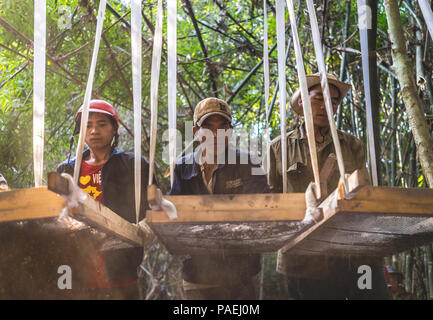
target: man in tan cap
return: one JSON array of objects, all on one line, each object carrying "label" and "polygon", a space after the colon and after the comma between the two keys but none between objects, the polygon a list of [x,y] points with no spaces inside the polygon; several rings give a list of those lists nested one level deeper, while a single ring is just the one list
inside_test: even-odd
[{"label": "man in tan cap", "polygon": [[[207,194],[231,194],[268,193],[269,189],[265,173],[256,160],[252,158],[250,154],[236,149],[229,141],[232,128],[232,117],[230,108],[225,101],[215,98],[208,98],[199,102],[195,108],[193,134],[200,144],[195,152],[178,159],[174,172],[174,182],[169,194],[174,195]],[[253,277],[260,271],[260,255],[256,254],[246,255],[228,255],[204,254],[202,255],[194,255],[183,261],[182,275],[185,295],[187,299],[201,299],[212,300],[227,299],[231,300],[240,299],[256,299]]]},{"label": "man in tan cap", "polygon": [[[277,271],[288,276],[288,287],[290,297],[296,299],[336,299],[389,298],[384,279],[381,259],[370,259],[361,261],[349,257],[303,256],[295,256],[278,252]],[[287,146],[287,193],[305,192],[310,182],[314,180],[308,143],[304,123],[286,134]],[[323,168],[327,159],[335,159],[335,150],[330,131],[330,127],[320,81],[320,74],[307,75],[307,83],[312,112],[319,169]],[[358,169],[365,168],[365,150],[360,140],[353,136],[342,131],[338,131],[342,154],[346,173],[351,173]],[[283,189],[282,178],[281,135],[271,142],[270,148],[269,183],[272,192],[281,193]],[[334,114],[350,87],[349,85],[340,81],[332,74],[327,74]],[[358,274],[357,269],[361,263],[370,265],[373,271],[373,290],[358,290],[357,285]],[[297,89],[290,100],[291,109],[299,115],[303,117],[303,110],[300,89]],[[337,187],[340,176],[335,164],[333,170],[328,173],[327,190],[332,191]]]}]

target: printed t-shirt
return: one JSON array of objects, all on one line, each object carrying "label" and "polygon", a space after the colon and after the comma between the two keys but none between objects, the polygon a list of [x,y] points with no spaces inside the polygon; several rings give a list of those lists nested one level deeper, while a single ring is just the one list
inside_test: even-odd
[{"label": "printed t-shirt", "polygon": [[95,166],[87,163],[86,161],[82,161],[81,172],[79,180],[79,187],[91,197],[97,201],[102,202],[103,196],[102,189],[101,172],[103,164]]}]

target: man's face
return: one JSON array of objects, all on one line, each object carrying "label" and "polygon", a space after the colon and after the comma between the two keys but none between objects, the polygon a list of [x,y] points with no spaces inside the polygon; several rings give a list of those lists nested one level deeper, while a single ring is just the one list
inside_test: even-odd
[{"label": "man's face", "polygon": [[93,113],[89,113],[86,136],[86,142],[90,149],[98,150],[107,148],[111,146],[111,142],[115,134],[115,128],[111,120],[107,115],[99,113],[95,113],[91,112]]},{"label": "man's face", "polygon": [[[325,103],[323,93],[320,84],[309,89],[309,93],[311,104],[312,113],[313,121],[314,125],[318,127],[329,127],[329,123],[327,115]],[[334,85],[329,85],[330,92],[333,109],[333,115],[337,110],[338,106],[337,103],[339,99],[340,95],[339,91]],[[300,96],[298,103],[302,108],[302,99]]]},{"label": "man's face", "polygon": [[[226,131],[232,128],[227,119],[219,115],[212,115],[204,121],[200,128],[193,127],[194,135],[198,136],[200,142],[204,148],[214,155],[216,155],[224,151],[228,143],[229,138],[231,134],[231,131]],[[213,138],[213,141],[206,141],[206,139],[210,139]]]}]

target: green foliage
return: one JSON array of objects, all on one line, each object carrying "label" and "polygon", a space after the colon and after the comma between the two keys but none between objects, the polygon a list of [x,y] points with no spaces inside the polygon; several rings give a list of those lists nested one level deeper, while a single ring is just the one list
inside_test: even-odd
[{"label": "green foliage", "polygon": [[[178,127],[183,130],[185,121],[191,121],[194,107],[199,100],[209,96],[217,96],[224,99],[231,98],[235,89],[263,57],[263,10],[261,1],[253,0],[239,1],[195,0],[191,3],[206,53],[201,46],[197,31],[183,1],[178,1],[178,80],[177,85]],[[72,133],[75,112],[82,103],[89,70],[96,26],[96,17],[99,1],[87,0],[47,0],[47,57],[44,172],[54,170],[59,163],[67,158],[69,153],[69,138]],[[13,189],[33,186],[32,144],[33,70],[32,65],[33,49],[25,40],[0,25],[0,171],[6,178]],[[129,133],[133,127],[130,41],[129,22],[129,0],[107,1],[114,10],[107,9],[104,24],[104,38],[101,42],[92,97],[106,99],[118,109],[124,125],[120,129],[122,149],[133,151],[133,138]],[[345,44],[346,48],[346,66],[343,79],[352,84],[352,90],[343,103],[341,128],[366,142],[364,92],[359,36],[357,29],[357,12],[356,1],[350,1],[350,23],[345,40],[344,33],[347,1],[328,1],[326,11],[316,0],[319,24],[323,30],[325,54],[328,70],[339,75]],[[377,46],[378,62],[384,67],[379,70],[380,96],[380,127],[383,165],[388,169],[383,172],[383,184],[389,184],[394,178],[399,186],[407,184],[409,175],[418,175],[409,171],[410,130],[401,96],[397,95],[397,120],[396,131],[390,125],[391,103],[390,65],[392,65],[386,18],[382,2],[378,7]],[[263,72],[261,67],[231,101],[236,130],[252,129],[259,134],[263,130],[266,119],[264,103]],[[152,30],[156,17],[156,0],[143,0],[143,135],[142,146],[143,154],[147,156],[149,151],[150,107],[150,82],[152,43]],[[28,39],[33,40],[33,2],[26,0],[0,0],[0,16]],[[303,48],[305,67],[309,74],[317,71],[305,1],[295,1],[298,18],[298,30]],[[164,43],[160,82],[158,130],[159,138],[168,126],[167,111],[167,78],[166,43]],[[292,46],[287,59],[287,91],[289,97],[299,85]],[[160,160],[165,141],[158,140],[157,147],[156,172],[163,191],[168,192],[169,180],[164,174],[168,166]],[[273,1],[269,1],[268,22],[269,49],[276,43],[275,10]],[[272,139],[280,134],[278,93],[269,118]],[[412,36],[413,26],[408,18],[408,10],[401,6],[402,21],[408,33],[409,54],[414,55],[415,40]],[[270,103],[277,83],[277,49],[270,56],[270,70],[271,76]],[[432,81],[431,51],[427,47],[424,65],[427,80]],[[395,158],[391,153],[391,135],[395,131],[398,138]],[[288,107],[287,115],[289,127],[298,122]],[[391,176],[390,164],[396,163],[398,179]],[[421,171],[416,178],[420,187],[424,185],[423,175]],[[65,20],[70,13],[71,28],[64,28]],[[278,292],[276,278],[271,281],[274,289]],[[292,36],[288,27],[286,46]],[[267,264],[275,263],[272,257],[267,257]],[[287,11],[285,27],[289,26]],[[166,25],[164,25],[164,39],[166,39]]]}]

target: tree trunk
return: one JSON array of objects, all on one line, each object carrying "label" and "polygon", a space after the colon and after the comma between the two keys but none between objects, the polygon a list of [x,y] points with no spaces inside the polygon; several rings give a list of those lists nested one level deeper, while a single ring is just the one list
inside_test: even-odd
[{"label": "tree trunk", "polygon": [[403,99],[408,115],[409,121],[413,134],[424,175],[430,187],[433,187],[433,145],[428,126],[425,119],[421,100],[418,95],[412,64],[409,59],[406,48],[406,40],[404,36],[404,31],[402,27],[398,4],[397,0],[385,0],[384,3],[387,17],[389,37],[392,43],[392,49],[393,67],[399,81]]}]

